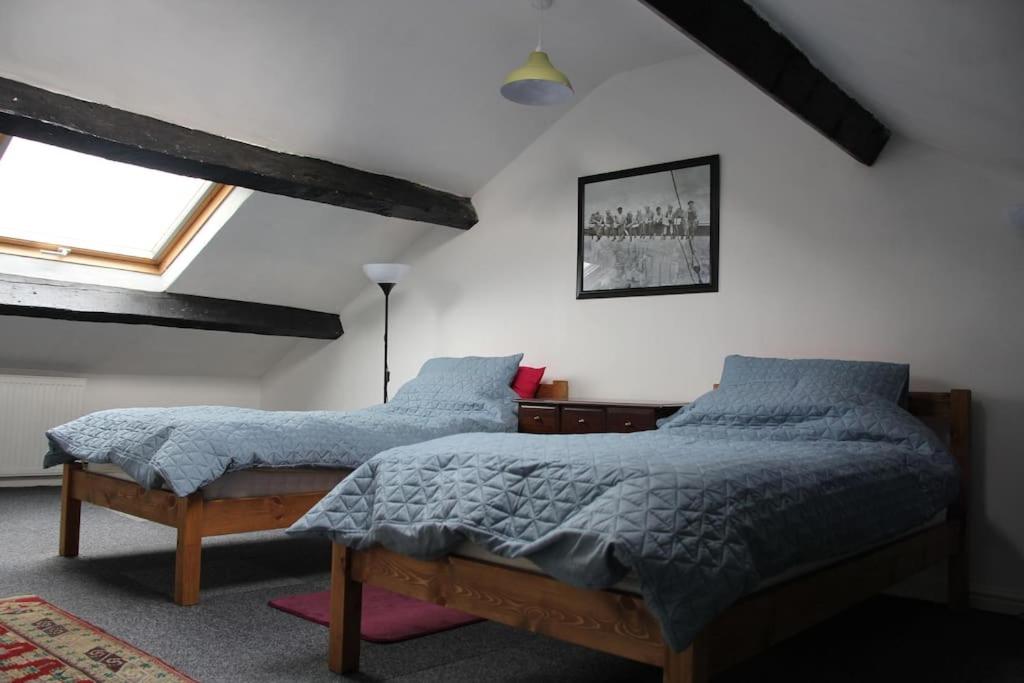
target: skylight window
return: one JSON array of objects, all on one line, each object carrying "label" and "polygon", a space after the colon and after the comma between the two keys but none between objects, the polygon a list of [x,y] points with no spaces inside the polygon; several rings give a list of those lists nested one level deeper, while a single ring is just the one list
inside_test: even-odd
[{"label": "skylight window", "polygon": [[0,252],[157,273],[163,272],[229,193],[232,187],[109,160],[24,139],[0,136]]}]

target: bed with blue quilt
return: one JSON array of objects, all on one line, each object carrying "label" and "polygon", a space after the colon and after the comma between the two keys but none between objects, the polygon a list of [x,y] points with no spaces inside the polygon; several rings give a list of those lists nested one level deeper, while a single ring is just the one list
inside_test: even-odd
[{"label": "bed with blue quilt", "polygon": [[418,376],[403,386],[390,403],[348,412],[318,411],[270,411],[220,406],[115,409],[93,413],[47,431],[50,449],[43,459],[45,468],[73,461],[114,465],[146,489],[164,486],[178,496],[190,495],[229,473],[257,468],[352,470],[385,449],[464,432],[507,432],[516,429],[515,394],[510,387],[522,354],[504,357],[435,358],[425,362]]},{"label": "bed with blue quilt", "polygon": [[[750,601],[808,585],[803,577],[828,576],[832,589],[813,594],[806,619],[864,589],[878,590],[929,561],[964,555],[962,519],[946,519],[946,510],[957,504],[966,463],[970,392],[908,394],[908,366],[885,363],[728,357],[719,386],[646,433],[584,435],[462,434],[384,451],[360,467],[291,527],[288,533],[328,537],[336,543],[331,667],[338,671],[352,670],[351,615],[344,606],[365,581],[503,622],[665,667],[666,680],[682,680],[709,667],[720,668],[793,630],[806,618],[778,606],[750,610]],[[743,641],[741,627],[712,628],[747,604],[740,623],[770,621],[760,633]],[[946,421],[956,458],[942,438],[905,408]],[[839,571],[849,571],[850,590],[834,590]],[[710,632],[731,646],[705,649]]]},{"label": "bed with blue quilt", "polygon": [[200,541],[205,536],[287,527],[349,473],[382,450],[463,432],[486,433],[507,432],[516,429],[516,394],[510,387],[522,356],[434,358],[426,362],[417,376],[403,386],[389,403],[351,412],[310,411],[302,412],[268,411],[212,406],[118,409],[93,413],[47,431],[50,449],[44,458],[45,467],[64,465],[60,553],[65,556],[77,556],[82,500],[178,528],[175,599],[180,605],[198,602]]}]

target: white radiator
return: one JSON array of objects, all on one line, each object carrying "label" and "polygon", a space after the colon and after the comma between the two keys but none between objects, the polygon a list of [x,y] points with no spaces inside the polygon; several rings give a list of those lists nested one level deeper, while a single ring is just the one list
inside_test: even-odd
[{"label": "white radiator", "polygon": [[77,378],[0,375],[0,477],[21,476],[36,476],[55,472],[42,470],[42,458],[47,449],[45,430],[81,416],[83,411],[83,402],[86,380]]}]

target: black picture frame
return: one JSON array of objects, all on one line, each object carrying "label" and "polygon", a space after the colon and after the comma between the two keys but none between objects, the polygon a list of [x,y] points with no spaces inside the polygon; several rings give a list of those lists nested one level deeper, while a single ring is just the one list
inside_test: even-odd
[{"label": "black picture frame", "polygon": [[[720,157],[716,155],[700,157],[580,177],[578,181],[577,264],[577,299],[718,292],[719,283],[719,241]],[[662,234],[646,234],[630,235],[628,228],[609,228],[614,234],[600,234],[602,228],[596,226],[591,217],[601,211],[587,212],[587,188],[593,184],[643,176],[656,176],[669,173],[678,209],[683,215],[683,224],[672,227],[670,220],[650,225],[661,225]],[[669,259],[679,263],[677,272],[683,272],[689,283],[650,286],[643,283],[641,274],[637,286],[586,289],[585,284],[585,246],[594,248],[603,238],[607,249],[625,248],[626,243],[642,246],[649,254],[652,249],[681,250],[677,259],[673,254]],[[707,231],[706,254],[702,239],[705,226],[696,219],[688,223],[684,200],[680,193],[673,171],[698,168],[708,166],[707,216]],[[650,233],[656,228],[645,228]]]}]

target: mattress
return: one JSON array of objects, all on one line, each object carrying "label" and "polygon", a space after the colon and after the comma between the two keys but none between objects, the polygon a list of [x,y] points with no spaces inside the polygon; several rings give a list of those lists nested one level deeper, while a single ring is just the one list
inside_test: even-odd
[{"label": "mattress", "polygon": [[[346,469],[302,468],[254,468],[229,472],[200,489],[206,500],[240,498],[295,494],[330,490],[352,470]],[[128,481],[135,482],[133,478],[116,465],[108,464],[86,463],[85,468],[90,472]],[[162,483],[160,489],[171,490]]]},{"label": "mattress", "polygon": [[[813,572],[833,564],[941,524],[946,521],[946,512],[941,512],[926,523],[908,530],[894,538],[835,557],[820,561],[803,563],[777,575],[761,581],[755,588],[755,592]],[[545,573],[527,558],[509,559],[493,553],[474,543],[467,541],[459,545],[451,554],[538,574]],[[640,579],[634,572],[630,572],[626,577],[611,589],[641,596]]]}]

